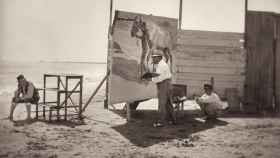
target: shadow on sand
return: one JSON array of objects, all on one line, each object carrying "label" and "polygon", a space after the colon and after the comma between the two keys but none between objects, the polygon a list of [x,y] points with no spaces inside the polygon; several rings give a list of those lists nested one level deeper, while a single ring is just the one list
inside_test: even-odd
[{"label": "shadow on sand", "polygon": [[12,121],[14,125],[15,126],[19,126],[30,125],[37,122],[41,122],[46,123],[52,125],[66,126],[68,127],[75,128],[77,126],[86,125],[86,124],[83,119],[81,120],[77,119],[63,120],[50,121],[46,120],[38,119],[33,119],[29,120],[16,120]]},{"label": "shadow on sand", "polygon": [[226,113],[221,115],[220,118],[257,118],[255,119],[261,118],[259,119],[264,118],[280,118],[280,113],[263,113],[259,112],[253,113],[235,112],[233,113]]},{"label": "shadow on sand", "polygon": [[[216,126],[224,126],[228,124],[227,122],[220,120],[209,121],[205,122],[204,120],[197,119],[192,116],[188,116],[184,115],[178,120],[177,125],[167,125],[163,127],[157,128],[153,128],[153,123],[156,119],[157,111],[151,110],[138,110],[133,112],[133,120],[125,124],[112,127],[121,134],[131,142],[137,146],[144,147],[148,147],[158,143],[163,142],[174,139],[188,139],[194,133],[212,128]],[[113,112],[125,118],[125,112],[121,110],[113,110]]]}]

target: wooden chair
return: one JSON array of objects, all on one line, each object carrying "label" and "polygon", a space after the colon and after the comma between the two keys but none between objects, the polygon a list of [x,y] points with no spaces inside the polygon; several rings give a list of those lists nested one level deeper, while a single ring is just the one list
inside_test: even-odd
[{"label": "wooden chair", "polygon": [[176,120],[180,112],[184,110],[184,101],[188,100],[187,99],[187,85],[179,84],[172,84],[172,95],[173,103],[175,104],[174,111],[175,109]]}]

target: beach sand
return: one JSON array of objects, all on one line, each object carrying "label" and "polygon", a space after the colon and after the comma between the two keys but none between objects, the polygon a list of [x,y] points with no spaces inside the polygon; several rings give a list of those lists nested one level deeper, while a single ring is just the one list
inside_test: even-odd
[{"label": "beach sand", "polygon": [[[75,119],[66,122],[62,121],[58,122],[39,121],[25,122],[20,120],[25,119],[25,106],[19,106],[15,113],[15,119],[18,122],[12,122],[7,119],[9,112],[9,107],[12,94],[10,91],[0,95],[0,158],[4,157],[37,158],[41,157],[46,158],[69,158],[73,157],[108,158],[154,158],[158,157],[165,158],[227,158],[276,158],[280,157],[279,149],[280,143],[280,122],[278,116],[272,117],[266,117],[247,115],[242,114],[238,115],[225,115],[214,122],[206,122],[198,117],[196,114],[190,114],[188,109],[184,114],[181,114],[177,125],[170,125],[160,128],[153,128],[152,124],[155,119],[156,114],[156,99],[148,101],[140,105],[140,110],[133,113],[133,120],[127,123],[122,104],[116,105],[115,111],[111,106],[109,110],[103,108],[104,90],[103,86],[98,96],[93,100],[84,113],[85,118],[82,122]],[[85,101],[93,90],[89,88],[85,91]],[[189,108],[197,111],[195,106]],[[192,105],[186,106],[187,109]]]}]

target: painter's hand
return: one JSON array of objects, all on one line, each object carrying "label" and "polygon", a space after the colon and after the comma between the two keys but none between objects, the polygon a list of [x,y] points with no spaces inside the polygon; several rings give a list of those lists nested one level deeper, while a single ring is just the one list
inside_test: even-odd
[{"label": "painter's hand", "polygon": [[21,102],[25,102],[23,101],[27,100],[23,97],[21,97],[19,98]]},{"label": "painter's hand", "polygon": [[195,100],[197,103],[201,103],[200,98],[198,97],[196,97]]}]

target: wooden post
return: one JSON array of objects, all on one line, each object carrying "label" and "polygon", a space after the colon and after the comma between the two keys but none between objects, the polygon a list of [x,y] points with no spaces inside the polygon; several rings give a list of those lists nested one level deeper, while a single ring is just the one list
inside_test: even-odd
[{"label": "wooden post", "polygon": [[46,74],[44,74],[43,81],[44,79],[43,83],[44,81],[43,85],[44,83],[43,88],[44,88],[43,91],[43,103],[45,106],[46,100]]},{"label": "wooden post", "polygon": [[64,119],[66,122],[67,118],[67,110],[68,100],[67,102],[68,98],[68,76],[66,76],[65,79],[65,102],[64,113],[65,111],[64,115]]},{"label": "wooden post", "polygon": [[247,16],[248,12],[247,14],[248,10],[248,0],[245,0],[245,10],[244,25],[244,43],[243,46],[245,50],[247,47]]},{"label": "wooden post", "polygon": [[37,101],[36,106],[36,114],[35,118],[38,119],[38,113],[39,109],[38,106],[39,106]]},{"label": "wooden post", "polygon": [[[110,38],[112,29],[111,26],[112,28],[112,16],[113,4],[113,0],[110,0],[110,12],[109,21],[108,36],[107,51],[107,76],[110,72],[111,63],[110,58],[111,58],[110,51],[110,44],[111,36]],[[104,106],[105,109],[108,109],[109,93],[109,78],[107,78],[106,82],[106,86]]]},{"label": "wooden post", "polygon": [[215,81],[214,82],[214,77],[211,77],[210,82],[211,84],[213,89],[214,89]]},{"label": "wooden post", "polygon": [[249,54],[249,50],[247,49],[248,39],[247,40],[248,34],[247,36],[248,32],[247,28],[248,14],[248,0],[245,0],[244,11],[245,12],[244,15],[244,33],[243,37],[244,39],[243,46],[245,53],[245,58],[246,56],[245,63],[245,68],[247,72],[246,71],[245,79],[245,83],[243,91],[244,91],[243,95],[243,99],[242,99],[244,103],[247,103],[248,101],[248,82],[247,84],[248,77],[247,79],[248,75],[248,65],[249,59],[248,61]]},{"label": "wooden post", "polygon": [[79,119],[83,118],[82,117],[82,103],[83,97],[82,99],[83,93],[83,76],[81,76],[80,79],[80,86],[79,101]]},{"label": "wooden post", "polygon": [[106,80],[108,79],[109,74],[106,74],[106,75],[95,90],[92,95],[91,95],[89,99],[85,104],[82,110],[82,112],[85,111],[86,108],[89,104],[98,91]]},{"label": "wooden post", "polygon": [[127,122],[130,122],[131,120],[131,110],[130,103],[126,103],[126,110],[127,110],[126,114]]},{"label": "wooden post", "polygon": [[276,71],[277,61],[277,52],[276,54],[277,48],[277,23],[278,23],[275,15],[274,20],[274,30],[273,45],[273,99],[272,101],[273,111],[276,112],[276,106],[277,94],[276,79],[277,81],[276,77],[277,69]]},{"label": "wooden post", "polygon": [[179,30],[181,30],[182,24],[182,10],[183,0],[180,0],[179,13]]},{"label": "wooden post", "polygon": [[[108,31],[108,37],[111,33],[112,22],[112,18],[113,4],[113,0],[110,0],[110,9],[109,22],[109,31],[108,29],[109,33]],[[108,38],[110,38],[109,36]]]},{"label": "wooden post", "polygon": [[45,113],[46,109],[45,111],[45,105],[43,105],[43,115],[44,121],[46,118]]},{"label": "wooden post", "polygon": [[276,19],[276,23],[275,42],[275,54],[274,58],[276,58],[275,67],[275,107],[274,111],[278,113],[279,113],[280,101],[280,83],[279,77],[280,77],[279,69],[280,67],[280,14],[276,14],[275,19]]},{"label": "wooden post", "polygon": [[61,81],[60,76],[57,76],[57,89],[58,87],[57,96],[57,120],[60,120],[60,83]]}]

